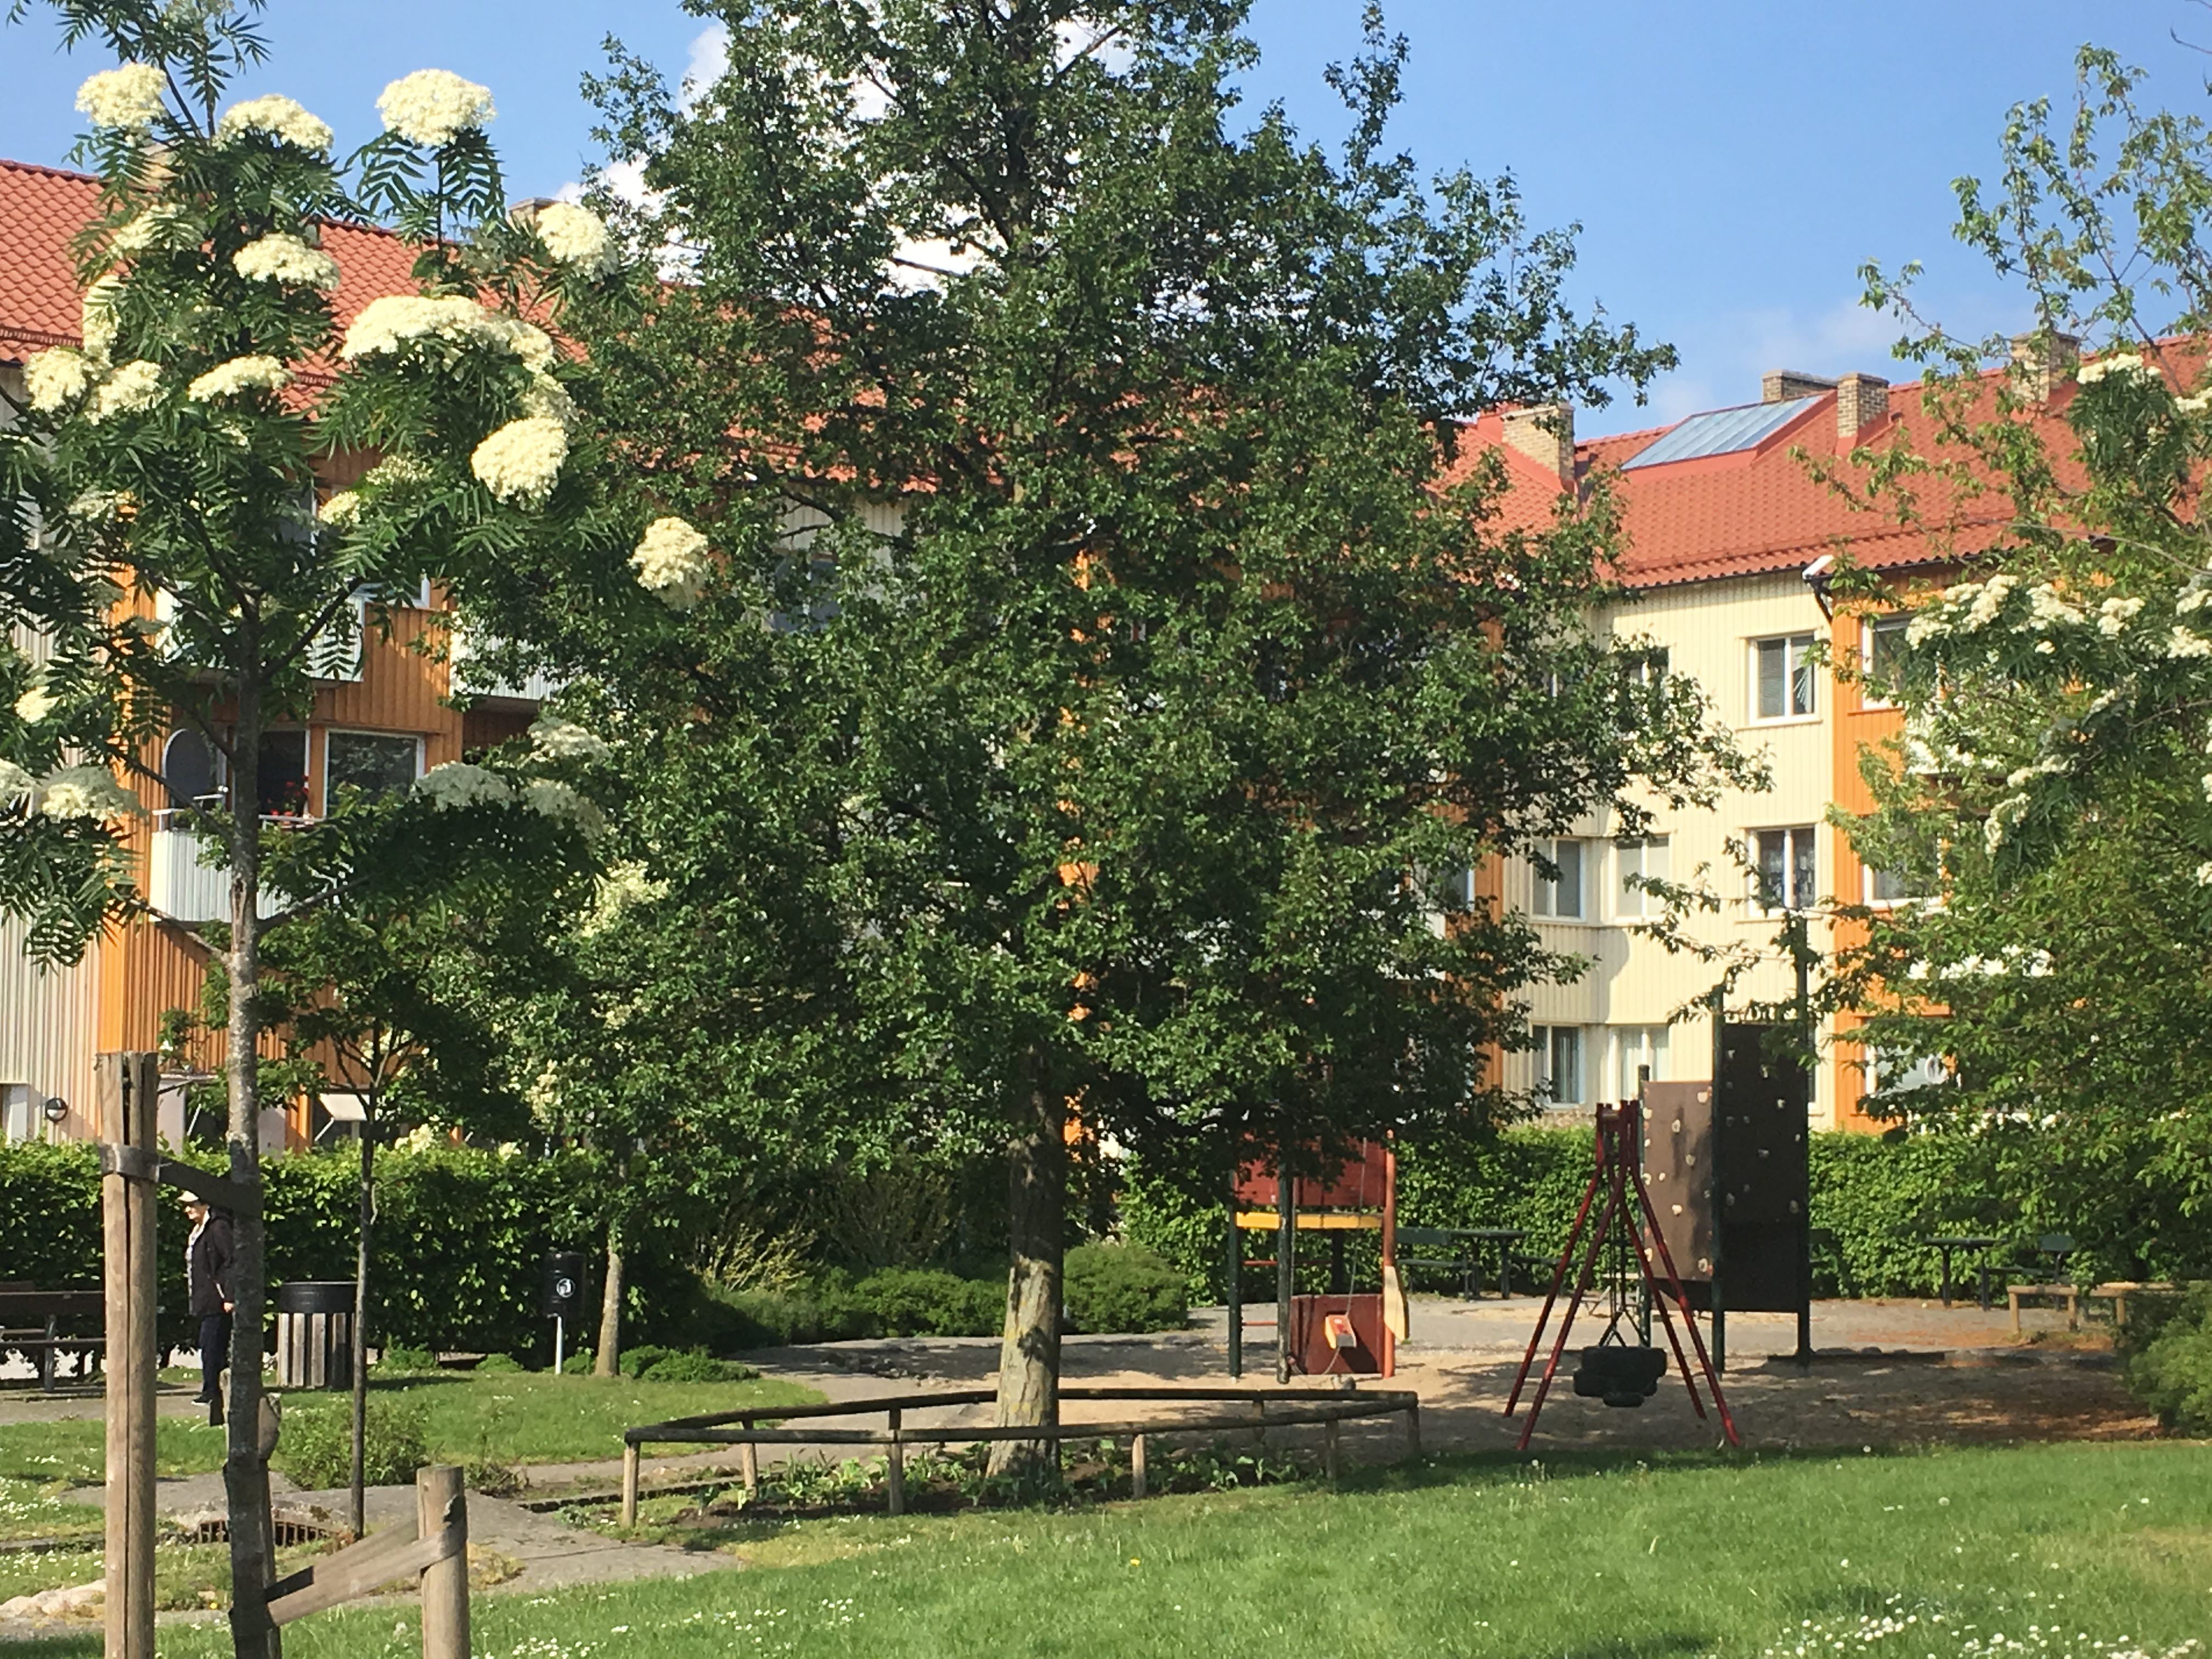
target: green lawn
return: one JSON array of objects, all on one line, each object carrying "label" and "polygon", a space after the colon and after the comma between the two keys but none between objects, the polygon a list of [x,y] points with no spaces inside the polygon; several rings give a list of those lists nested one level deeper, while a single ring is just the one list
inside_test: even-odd
[{"label": "green lawn", "polygon": [[[478,1600],[473,1650],[540,1659],[696,1659],[757,1651],[825,1656],[1222,1656],[1443,1654],[1510,1659],[1795,1655],[1820,1626],[1820,1652],[1865,1617],[1916,1620],[1896,1638],[1862,1644],[1878,1659],[2008,1652],[2111,1659],[2123,1641],[2154,1656],[2212,1632],[2212,1443],[2050,1446],[1823,1458],[1556,1459],[1542,1466],[1491,1458],[1438,1459],[1418,1472],[1381,1469],[1352,1477],[1341,1494],[1296,1486],[1069,1510],[852,1520],[769,1528],[745,1549],[755,1571],[608,1589]],[[289,1659],[361,1659],[416,1650],[412,1622],[386,1608],[319,1616],[285,1632]],[[226,1650],[219,1630],[164,1631],[164,1659],[213,1659]],[[47,1646],[56,1657],[95,1652],[90,1636]]]},{"label": "green lawn", "polygon": [[[426,1403],[431,1455],[441,1461],[489,1461],[508,1465],[619,1457],[623,1428],[682,1415],[814,1402],[821,1396],[798,1386],[764,1380],[734,1383],[670,1383],[520,1373],[486,1375],[452,1374],[372,1384],[380,1391],[403,1392]],[[31,1488],[97,1484],[104,1476],[104,1426],[97,1418],[0,1425],[0,1537],[33,1535],[34,1526],[9,1530],[18,1483]],[[224,1433],[195,1419],[163,1417],[157,1423],[158,1474],[170,1477],[218,1468],[223,1457]],[[344,1395],[293,1393],[284,1398],[288,1415],[344,1412]]]}]

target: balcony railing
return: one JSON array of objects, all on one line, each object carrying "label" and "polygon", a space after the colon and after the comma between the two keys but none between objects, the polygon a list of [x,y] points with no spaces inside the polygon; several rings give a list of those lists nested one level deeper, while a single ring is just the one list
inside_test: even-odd
[{"label": "balcony railing", "polygon": [[550,699],[559,688],[559,683],[543,672],[532,672],[519,682],[496,678],[483,660],[483,650],[457,620],[450,628],[448,657],[453,690],[495,702],[539,704]]},{"label": "balcony railing", "polygon": [[[205,842],[185,826],[189,813],[165,811],[154,814],[147,892],[150,908],[166,918],[191,925],[231,919],[230,873],[227,863],[205,864],[201,861]],[[258,896],[258,912],[264,920],[285,909],[289,901],[264,887]],[[305,821],[295,817],[264,816],[264,824],[291,828]]]}]

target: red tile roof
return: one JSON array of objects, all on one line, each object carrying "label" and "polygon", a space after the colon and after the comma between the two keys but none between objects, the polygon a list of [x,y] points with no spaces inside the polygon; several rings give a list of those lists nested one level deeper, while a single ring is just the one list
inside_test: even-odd
[{"label": "red tile roof", "polygon": [[[38,349],[80,339],[82,297],[69,245],[99,211],[99,180],[92,175],[0,159],[0,362],[19,361]],[[372,228],[335,224],[325,227],[322,246],[338,262],[342,280],[332,305],[338,325],[343,327],[372,300],[389,294],[416,292],[410,273],[416,251],[396,236]]]},{"label": "red tile roof", "polygon": [[[1847,477],[1861,477],[1843,459],[1851,447],[1838,436],[1836,392],[1820,393],[1808,411],[1764,441],[1745,451],[1618,470],[1672,428],[1660,428],[1580,441],[1575,446],[1577,481],[1586,489],[1595,475],[1608,475],[1621,507],[1627,548],[1617,574],[1626,586],[1644,588],[1798,570],[1822,555],[1844,550],[1863,568],[1895,569],[1936,563],[1991,545],[2011,515],[2011,499],[2000,487],[1976,495],[1923,480],[1919,486],[1922,515],[1938,532],[1902,527],[1890,513],[1862,510],[1809,473],[1805,458],[1828,459]],[[1506,445],[1500,415],[1491,412],[1465,425],[1454,476],[1464,476],[1485,450],[1502,453],[1511,482],[1498,519],[1507,527],[1534,528],[1549,521],[1559,493],[1559,480],[1546,465]],[[1858,433],[1857,442],[1879,451],[1899,442],[1919,454],[1962,459],[1963,451],[1946,448],[1923,405],[1920,382],[1892,386],[1888,414]],[[2061,417],[2076,392],[2069,379],[2036,415],[2065,474],[2077,445]],[[2185,387],[2195,380],[2200,351],[2189,343],[2160,344],[2168,374]],[[1990,419],[2003,370],[1984,375],[1976,419]]]}]

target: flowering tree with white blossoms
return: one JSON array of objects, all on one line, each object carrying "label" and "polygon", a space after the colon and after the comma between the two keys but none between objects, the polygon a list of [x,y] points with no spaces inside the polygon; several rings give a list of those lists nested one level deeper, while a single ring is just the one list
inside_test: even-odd
[{"label": "flowering tree with white blossoms", "polygon": [[[15,507],[0,529],[0,621],[44,636],[45,660],[0,657],[0,908],[30,919],[37,950],[67,960],[103,926],[144,909],[125,849],[143,798],[175,808],[230,874],[228,925],[216,934],[227,975],[229,1176],[258,1188],[261,939],[297,919],[434,891],[471,868],[550,861],[584,866],[595,809],[567,781],[529,760],[441,764],[399,801],[342,799],[315,824],[264,822],[259,799],[262,733],[309,708],[318,673],[383,619],[377,597],[439,580],[464,614],[504,583],[559,579],[639,610],[657,610],[623,562],[637,536],[620,527],[570,390],[580,374],[539,325],[615,266],[606,233],[578,209],[547,214],[542,232],[507,215],[483,125],[493,112],[486,90],[439,70],[407,76],[383,94],[384,133],[342,167],[325,123],[281,95],[228,100],[231,80],[264,57],[254,1],[180,7],[149,0],[61,0],[67,42],[97,41],[121,61],[85,82],[77,103],[92,128],[80,149],[100,175],[99,211],[76,244],[85,293],[83,345],[39,353],[0,444],[0,481]],[[261,1593],[270,1578],[264,1468],[254,1453],[264,1316],[261,1220],[240,1214],[230,1455],[227,1462],[239,1652],[275,1651]],[[341,330],[331,299],[345,273],[323,245],[327,225],[383,220],[417,246],[416,293],[376,299]],[[165,798],[152,740],[173,725],[196,731],[219,760],[228,793],[220,807]],[[342,455],[377,458],[365,477],[318,504],[319,481]]]},{"label": "flowering tree with white blossoms", "polygon": [[[2094,50],[2082,55],[2081,100],[2069,131],[2054,135],[2043,105],[2014,112],[2001,202],[1963,181],[1961,235],[2030,283],[2046,334],[1993,392],[1979,370],[2004,342],[1960,342],[1928,328],[1916,340],[1942,439],[1930,452],[1868,454],[1873,501],[1927,530],[1937,500],[1998,532],[1960,552],[1963,578],[1905,596],[1915,611],[1885,690],[1906,709],[1905,738],[1867,765],[1879,810],[1846,825],[1868,860],[1932,901],[1864,910],[1869,942],[1842,962],[1837,992],[1872,1017],[1864,1036],[1887,1054],[1943,1056],[1951,1079],[1880,1097],[1889,1110],[1984,1136],[2021,1229],[2069,1231],[2100,1273],[2165,1278],[2212,1270],[2212,542],[2202,510],[2212,457],[2212,376],[2206,374],[2212,143],[2200,121],[2134,106],[2135,74]],[[2104,343],[2069,374],[2060,333]],[[1903,289],[1875,274],[1872,298],[1912,314]],[[2150,319],[2142,308],[2171,295],[2174,314]],[[1893,608],[1897,594],[1869,584],[1873,608]]]}]

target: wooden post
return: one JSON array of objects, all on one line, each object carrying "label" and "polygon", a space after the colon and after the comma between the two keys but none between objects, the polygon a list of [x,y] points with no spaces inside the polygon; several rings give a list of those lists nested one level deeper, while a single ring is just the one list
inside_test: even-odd
[{"label": "wooden post", "polygon": [[[155,1331],[156,1193],[149,1164],[143,1176],[125,1175],[119,1164],[103,1176],[106,1427],[106,1564],[105,1652],[108,1659],[153,1659]],[[149,1160],[155,1157],[159,1057],[136,1052],[100,1055],[97,1066],[100,1132],[111,1145]]]},{"label": "wooden post", "polygon": [[[741,1468],[744,1491],[749,1500],[757,1497],[759,1483],[757,1447],[749,1440],[741,1446]],[[744,1427],[750,1431],[755,1425],[755,1419],[749,1417],[744,1419]]]},{"label": "wooden post", "polygon": [[1279,1154],[1278,1178],[1277,1301],[1277,1370],[1279,1384],[1287,1384],[1292,1373],[1294,1360],[1292,1319],[1295,1292],[1295,1186],[1288,1162],[1287,1141]]},{"label": "wooden post", "polygon": [[903,1515],[905,1507],[903,1444],[900,1438],[902,1418],[902,1408],[895,1406],[889,1408],[888,1421],[892,1438],[888,1449],[888,1512],[893,1516]]},{"label": "wooden post", "polygon": [[1133,1499],[1140,1500],[1147,1497],[1147,1450],[1146,1436],[1139,1434],[1132,1438],[1132,1480],[1131,1495]]},{"label": "wooden post", "polygon": [[622,1502],[622,1524],[626,1528],[635,1527],[637,1522],[640,1474],[641,1448],[635,1443],[626,1443],[623,1451]]},{"label": "wooden post", "polygon": [[449,1526],[458,1529],[461,1547],[457,1553],[425,1568],[421,1581],[422,1651],[425,1659],[470,1659],[470,1615],[465,1501],[461,1469],[452,1466],[430,1466],[417,1471],[417,1522],[420,1537],[430,1539]]},{"label": "wooden post", "polygon": [[1406,1414],[1406,1436],[1407,1456],[1418,1460],[1422,1455],[1419,1401],[1416,1400],[1407,1406]]},{"label": "wooden post", "polygon": [[1324,1474],[1332,1486],[1338,1482],[1340,1472],[1340,1441],[1341,1426],[1339,1419],[1331,1417],[1324,1425]]}]

